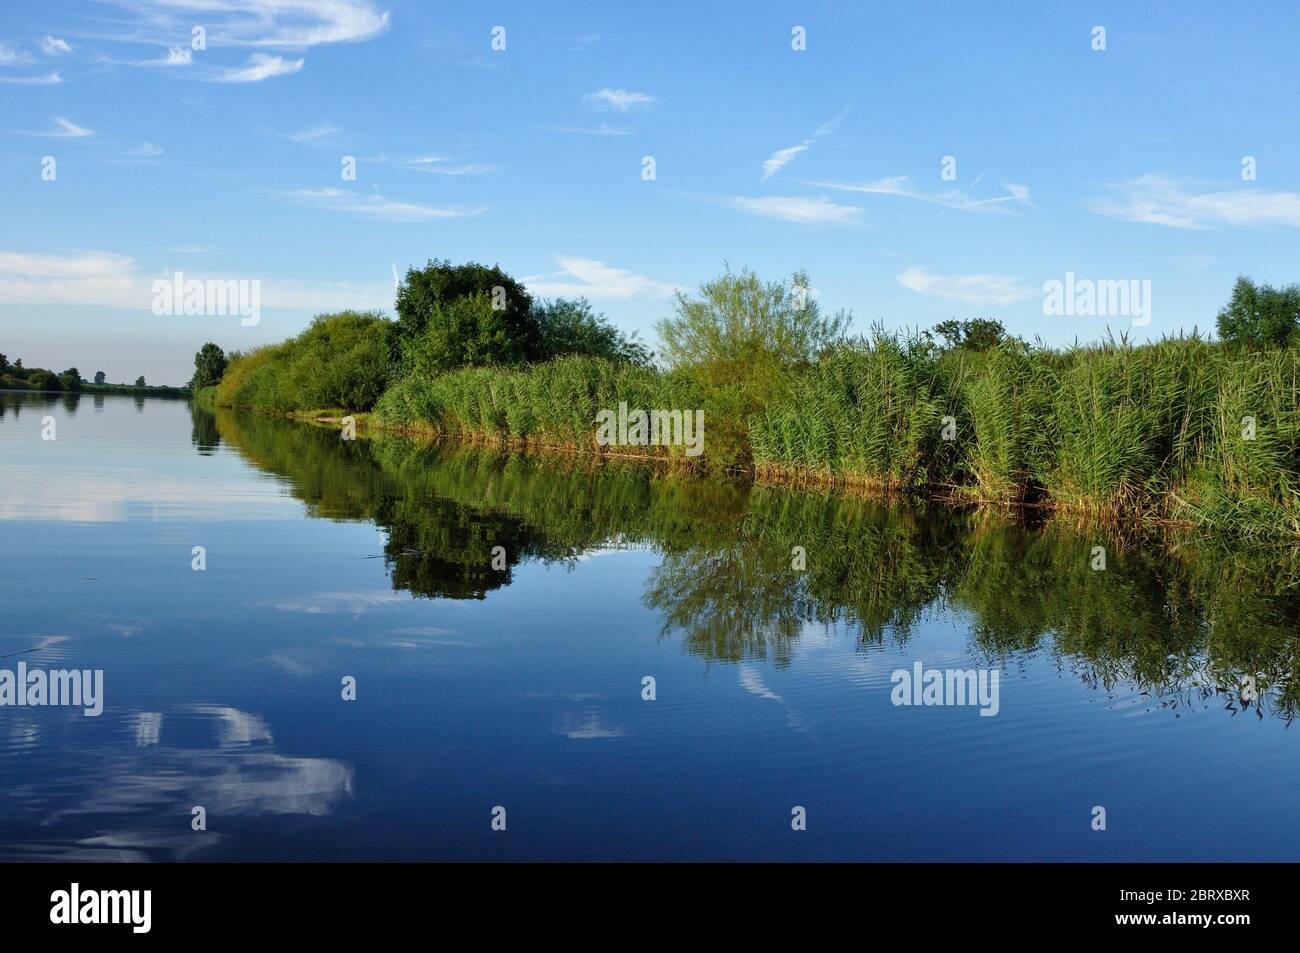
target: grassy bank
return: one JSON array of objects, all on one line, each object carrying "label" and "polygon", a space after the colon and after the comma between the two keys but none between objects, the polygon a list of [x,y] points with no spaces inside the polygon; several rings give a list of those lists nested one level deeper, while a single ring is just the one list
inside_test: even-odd
[{"label": "grassy bank", "polygon": [[841,349],[792,382],[790,394],[750,421],[757,473],[774,478],[857,483],[911,490],[947,490],[972,499],[1004,503],[1032,501],[1103,516],[1179,520],[1257,533],[1300,535],[1300,356],[1294,350],[1237,351],[1196,339],[1172,340],[1139,347],[1111,345],[1060,352],[1012,346],[979,354],[943,353],[887,337],[862,346]]}]

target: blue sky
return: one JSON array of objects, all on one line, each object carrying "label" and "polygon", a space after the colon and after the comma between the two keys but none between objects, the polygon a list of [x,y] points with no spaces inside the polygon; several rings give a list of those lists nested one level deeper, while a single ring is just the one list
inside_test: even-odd
[{"label": "blue sky", "polygon": [[[1129,318],[1045,315],[1043,282],[1064,277],[1150,281],[1150,325],[1130,329],[1137,340],[1212,323],[1238,272],[1276,284],[1300,280],[1300,81],[1293,62],[1300,10],[1295,4],[1129,3],[433,3],[408,0],[17,0],[0,10],[0,351],[33,365],[106,371],[110,379],[182,383],[203,340],[242,349],[297,333],[315,313],[350,307],[392,308],[393,272],[435,257],[498,263],[542,296],[584,294],[616,324],[651,340],[676,288],[693,289],[731,264],[776,279],[803,267],[822,305],[852,310],[855,326],[928,327],[948,317],[996,316],[1014,332],[1059,345],[1129,328]],[[253,328],[230,316],[156,316],[151,282],[176,270],[195,278],[260,280],[263,315]],[[356,158],[356,181],[342,179],[343,157]],[[204,27],[207,49],[192,50],[193,26]],[[791,49],[793,27],[805,28],[806,50]],[[495,26],[505,27],[505,51],[491,48]],[[955,181],[942,178],[944,156],[955,158]],[[1242,179],[1244,156],[1254,157],[1256,178]],[[643,157],[655,158],[655,179],[643,179]],[[1095,26],[1105,27],[1105,50],[1093,49]],[[41,178],[45,156],[55,160],[53,181]]]}]

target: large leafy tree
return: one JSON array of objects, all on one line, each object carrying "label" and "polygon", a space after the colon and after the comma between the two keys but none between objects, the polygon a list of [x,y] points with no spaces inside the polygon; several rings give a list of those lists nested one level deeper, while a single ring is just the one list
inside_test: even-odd
[{"label": "large leafy tree", "polygon": [[[399,342],[403,351],[431,326],[443,321],[466,323],[469,312],[477,311],[479,305],[452,306],[462,299],[482,299],[496,313],[495,319],[483,321],[476,319],[472,323],[483,328],[487,337],[475,342],[464,342],[467,350],[481,357],[488,356],[488,363],[504,363],[534,359],[539,353],[539,336],[531,313],[532,299],[523,286],[495,265],[490,267],[472,262],[456,265],[447,260],[431,259],[424,269],[409,269],[397,292],[395,305],[398,315]],[[461,340],[461,331],[455,327],[435,332],[447,342]]]},{"label": "large leafy tree", "polygon": [[94,383],[97,385],[103,385],[106,381],[106,373],[101,370],[95,373],[94,378]]},{"label": "large leafy tree", "polygon": [[195,355],[195,370],[191,380],[191,387],[196,390],[205,387],[214,386],[219,383],[225,372],[227,365],[227,359],[222,349],[214,343],[208,341]]},{"label": "large leafy tree", "polygon": [[436,308],[422,333],[404,344],[404,358],[408,369],[419,374],[435,374],[461,367],[521,363],[529,357],[523,340],[507,322],[502,311],[493,308],[490,295],[479,293],[457,298]]},{"label": "large leafy tree", "polygon": [[1300,285],[1293,284],[1284,288],[1276,288],[1269,285],[1258,285],[1246,276],[1239,276],[1234,284],[1230,300],[1217,316],[1217,328],[1220,339],[1231,345],[1254,348],[1281,347],[1294,343],[1300,332]]}]

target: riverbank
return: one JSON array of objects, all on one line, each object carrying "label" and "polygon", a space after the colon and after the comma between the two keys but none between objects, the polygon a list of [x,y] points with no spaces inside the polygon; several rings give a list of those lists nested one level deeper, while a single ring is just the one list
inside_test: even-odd
[{"label": "riverbank", "polygon": [[[743,421],[728,411],[734,396],[701,375],[574,357],[520,368],[467,368],[429,377],[406,375],[386,386],[370,413],[334,408],[257,408],[226,383],[197,400],[331,423],[350,413],[359,428],[525,448],[660,459],[701,473],[735,472],[766,482],[845,487],[858,492],[946,497],[978,503],[1029,504],[1106,519],[1185,523],[1254,536],[1300,537],[1300,362],[1293,350],[1239,351],[1193,338],[1133,347],[1112,344],[1064,351],[1006,346],[982,352],[937,349],[882,333],[870,340],[839,346],[813,366],[785,374],[775,399]],[[700,458],[688,458],[681,446],[608,446],[598,441],[598,415],[622,405],[704,411],[705,437]]]}]

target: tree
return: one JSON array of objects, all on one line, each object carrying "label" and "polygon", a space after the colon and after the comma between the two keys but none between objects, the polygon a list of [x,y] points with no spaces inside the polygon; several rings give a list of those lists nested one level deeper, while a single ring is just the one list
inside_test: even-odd
[{"label": "tree", "polygon": [[535,303],[532,309],[540,337],[540,359],[547,360],[570,354],[593,356],[639,364],[648,364],[653,356],[643,344],[636,340],[636,335],[626,336],[602,316],[595,313],[587,300],[581,297],[576,299],[559,299]]},{"label": "tree", "polygon": [[227,365],[227,359],[222,349],[214,343],[208,342],[196,353],[194,362],[195,370],[190,383],[191,388],[196,390],[205,387],[214,386],[219,383],[225,372]]},{"label": "tree", "polygon": [[8,372],[10,365],[6,355],[0,352],[0,375],[4,375]]},{"label": "tree", "polygon": [[95,373],[94,382],[97,385],[103,385],[106,380],[106,375],[104,371],[100,370]]},{"label": "tree", "polygon": [[134,386],[139,387],[145,387],[146,385],[145,379],[143,375],[136,378]]},{"label": "tree", "polygon": [[59,378],[51,371],[38,368],[30,371],[28,378],[28,385],[32,390],[55,391],[61,390]]},{"label": "tree", "polygon": [[[430,324],[452,315],[451,306],[460,299],[482,296],[499,316],[492,326],[500,329],[507,339],[499,350],[504,354],[519,354],[518,360],[533,360],[538,353],[539,337],[531,314],[532,300],[524,287],[496,266],[489,267],[472,262],[455,266],[448,260],[431,259],[423,270],[409,269],[397,292],[396,303],[400,347],[404,350],[408,343],[420,337]],[[456,331],[450,330],[444,336],[455,337]],[[465,312],[454,312],[463,319]]]},{"label": "tree", "polygon": [[1284,288],[1275,288],[1269,285],[1257,285],[1245,275],[1236,278],[1229,303],[1218,313],[1216,324],[1220,339],[1228,345],[1251,348],[1284,347],[1295,342],[1300,330],[1300,285],[1293,284]]},{"label": "tree", "polygon": [[934,327],[933,332],[941,337],[949,349],[962,348],[975,351],[985,351],[1008,340],[1008,336],[1005,328],[999,320],[978,318],[972,320],[960,321],[952,319],[941,322]]},{"label": "tree", "polygon": [[77,368],[73,367],[66,370],[58,376],[59,383],[62,389],[68,391],[80,391],[82,386],[82,380]]}]

